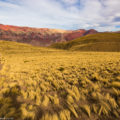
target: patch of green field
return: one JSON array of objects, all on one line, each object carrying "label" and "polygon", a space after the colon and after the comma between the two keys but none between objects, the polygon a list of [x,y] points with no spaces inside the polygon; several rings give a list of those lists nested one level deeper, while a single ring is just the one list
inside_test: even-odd
[{"label": "patch of green field", "polygon": [[73,50],[84,51],[94,51],[109,52],[116,52],[120,51],[120,33],[99,33],[95,34],[89,35],[82,37],[81,37],[77,39],[67,42],[53,44],[51,47],[59,49]]},{"label": "patch of green field", "polygon": [[26,44],[22,44],[13,42],[0,41],[0,64],[2,65],[2,69],[0,71],[0,117],[12,117],[16,120],[119,120],[120,112],[120,52],[86,52],[68,51],[52,49],[48,48],[34,47]]}]

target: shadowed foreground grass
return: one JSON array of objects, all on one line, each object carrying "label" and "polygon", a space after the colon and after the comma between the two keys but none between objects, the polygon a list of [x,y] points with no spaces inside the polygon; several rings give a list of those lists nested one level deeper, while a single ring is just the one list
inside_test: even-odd
[{"label": "shadowed foreground grass", "polygon": [[21,44],[13,42],[6,42],[0,41],[0,61],[3,65],[0,71],[0,117],[12,117],[16,120],[119,120],[120,112],[120,53],[114,52],[74,52],[59,50],[45,48],[33,47],[29,45]]},{"label": "shadowed foreground grass", "polygon": [[12,118],[20,120],[22,115],[22,112],[20,108],[21,105],[22,104],[17,101],[17,97],[20,95],[20,91],[19,86],[15,86],[10,88],[9,88],[2,94],[2,98],[0,100],[0,118],[5,118],[3,117],[8,118]]}]

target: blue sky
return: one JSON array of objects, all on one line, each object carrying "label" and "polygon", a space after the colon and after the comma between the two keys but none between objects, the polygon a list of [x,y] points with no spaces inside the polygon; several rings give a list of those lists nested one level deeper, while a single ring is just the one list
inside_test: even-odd
[{"label": "blue sky", "polygon": [[48,28],[67,29],[93,29],[91,28],[101,31],[115,31],[120,30],[120,19],[120,0],[0,0],[0,23],[2,24],[15,25],[22,26],[26,26],[42,28]]}]

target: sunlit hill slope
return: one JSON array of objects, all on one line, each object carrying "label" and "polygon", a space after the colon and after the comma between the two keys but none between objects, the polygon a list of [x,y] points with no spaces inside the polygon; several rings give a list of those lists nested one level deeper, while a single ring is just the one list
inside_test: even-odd
[{"label": "sunlit hill slope", "polygon": [[74,40],[67,42],[57,43],[52,45],[53,48],[63,49],[70,50],[88,51],[104,51],[102,52],[107,51],[120,51],[120,33],[98,33],[96,34],[88,35]]}]

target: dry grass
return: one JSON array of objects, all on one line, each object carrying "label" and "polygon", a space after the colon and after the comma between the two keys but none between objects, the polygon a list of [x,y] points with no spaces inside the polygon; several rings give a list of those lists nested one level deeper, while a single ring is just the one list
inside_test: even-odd
[{"label": "dry grass", "polygon": [[[15,120],[78,120],[119,120],[120,112],[120,64],[120,53],[98,52],[74,52],[66,51],[44,48],[33,47],[29,45],[15,43],[13,42],[6,42],[0,41],[0,54],[1,52],[0,61],[3,66],[0,72],[0,117],[15,117]],[[16,100],[18,107],[14,104],[13,100]],[[8,112],[3,113],[3,110]]]}]

